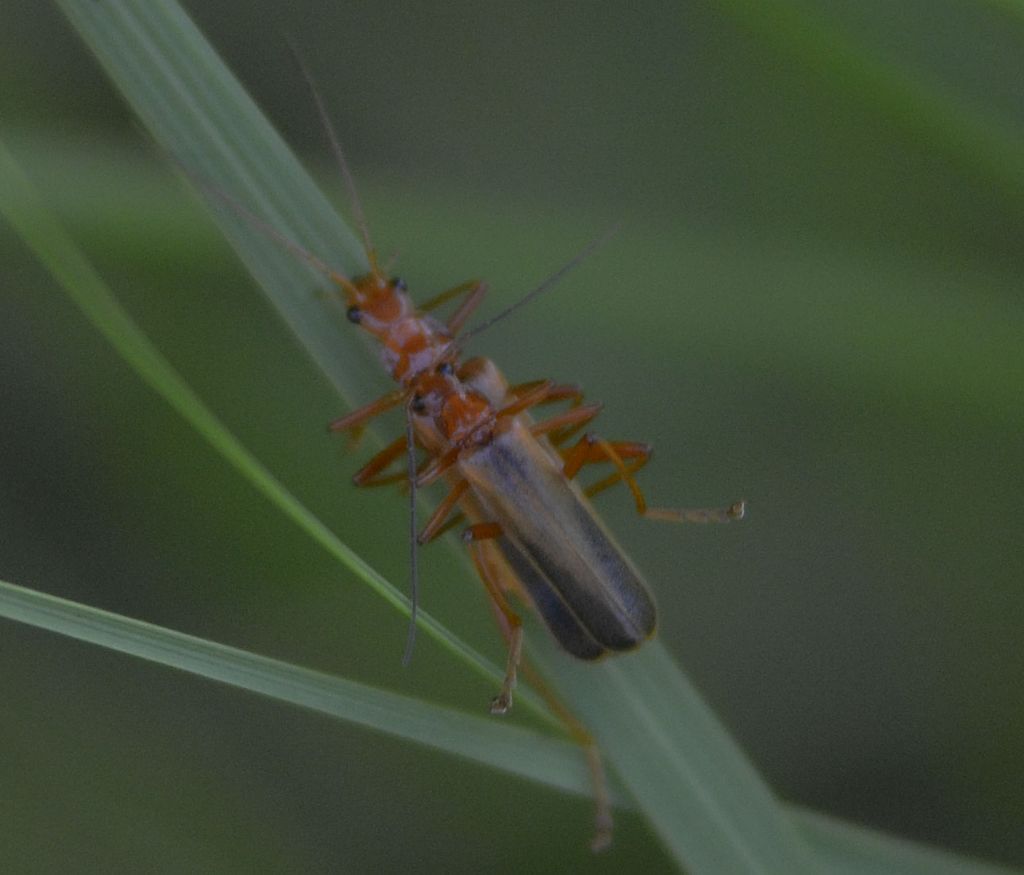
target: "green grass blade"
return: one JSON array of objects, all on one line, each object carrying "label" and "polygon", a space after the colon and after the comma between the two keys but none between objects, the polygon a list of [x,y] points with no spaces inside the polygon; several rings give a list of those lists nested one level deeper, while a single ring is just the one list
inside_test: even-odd
[{"label": "green grass blade", "polygon": [[[593,728],[614,769],[671,851],[694,872],[784,872],[816,871],[815,862],[789,815],[659,641],[653,641],[636,652],[595,665],[567,664],[558,673],[559,690],[588,726]],[[559,654],[537,635],[531,637],[532,656],[549,670],[559,659]]]},{"label": "green grass blade", "polygon": [[904,875],[1011,875],[1018,870],[974,860],[843,822],[837,819],[792,807],[795,821],[814,849],[827,864],[826,871],[833,875],[871,875],[875,873],[900,873]]},{"label": "green grass blade", "polygon": [[[0,140],[0,210],[90,320],[132,368],[258,490],[326,550],[387,601],[408,616],[409,604],[407,597],[360,558],[338,538],[241,445],[235,437],[199,399],[129,317],[78,248],[41,203],[4,144]],[[500,682],[502,672],[425,612],[420,611],[420,623],[429,635],[483,674]],[[547,713],[534,696],[523,700],[543,715]]]},{"label": "green grass blade", "polygon": [[[0,580],[0,616],[5,618],[323,713],[346,721],[464,757],[559,790],[585,796],[591,791],[576,748],[564,741],[306,669],[31,590]],[[794,808],[794,823],[818,854],[826,871],[839,875],[863,875],[874,872],[939,875],[1009,875],[1010,870],[970,860]]]},{"label": "green grass blade", "polygon": [[[169,2],[107,5],[65,0],[60,4],[159,143],[192,170],[242,201],[283,233],[317,253],[335,252],[331,242],[339,238],[338,222],[283,144],[177,6]],[[616,705],[612,715],[588,712],[586,716],[618,771],[633,770],[633,775],[622,774],[661,837],[680,862],[696,872],[811,872],[817,869],[784,810],[745,762],[737,771],[744,783],[740,788],[726,787],[719,781],[680,782],[675,769],[661,769],[664,746],[646,742],[666,736],[679,764],[709,748],[724,746],[721,739],[681,738],[676,727],[678,700],[662,704],[653,715],[632,699]],[[219,218],[252,272],[317,362],[338,356],[324,368],[338,387],[350,386],[351,340],[323,342],[324,304],[309,292],[311,272],[236,218],[219,209]],[[579,672],[566,658],[552,658],[547,665],[557,687],[565,690],[565,678]],[[713,735],[725,734],[712,718],[699,724]],[[750,801],[747,805],[722,804],[723,793]],[[679,688],[690,687],[666,658]],[[724,747],[730,754],[738,752],[725,735]],[[344,270],[359,261],[350,253],[350,262],[338,265]],[[591,675],[591,685],[607,674],[607,670]],[[606,729],[603,722],[613,716],[621,717]],[[706,711],[695,694],[688,699]],[[696,820],[688,816],[696,810],[705,815]],[[632,661],[618,670],[629,672]]]},{"label": "green grass blade", "polygon": [[[87,2],[64,0],[58,3],[109,74],[160,148],[205,182],[229,194],[288,238],[298,243],[346,275],[366,270],[366,259],[357,240],[235,78],[229,74],[180,7],[173,3]],[[346,321],[339,300],[323,293],[329,284],[321,275],[213,198],[209,198],[215,219],[254,278],[312,358],[349,405],[382,379],[379,369]]]},{"label": "green grass blade", "polygon": [[468,714],[290,664],[0,581],[0,616],[306,708],[479,762],[562,790],[584,795],[589,793],[589,780],[575,744],[498,721]]}]

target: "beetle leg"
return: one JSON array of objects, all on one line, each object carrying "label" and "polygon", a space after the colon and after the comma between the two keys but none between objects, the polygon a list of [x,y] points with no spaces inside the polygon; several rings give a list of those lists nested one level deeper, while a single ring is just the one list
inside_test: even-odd
[{"label": "beetle leg", "polygon": [[567,399],[571,400],[571,407],[575,408],[581,404],[584,394],[580,387],[572,384],[552,385],[546,380],[535,380],[509,387],[507,391],[509,395],[518,398],[528,394],[540,386],[547,385],[547,391],[542,399],[533,402],[535,406],[556,402]]},{"label": "beetle leg", "polygon": [[[585,393],[579,387],[572,384],[555,384],[549,380],[536,380],[510,387],[507,391],[508,396],[514,400],[497,411],[497,415],[502,417],[516,415],[531,408],[565,400],[570,400],[570,411],[580,407]],[[603,405],[596,404],[588,406],[597,409],[586,419],[592,419],[600,410]]]},{"label": "beetle leg", "polygon": [[[631,459],[626,469],[629,475],[634,476],[647,464],[651,455],[651,449],[648,444],[635,442],[612,442],[622,460]],[[592,484],[585,488],[584,492],[588,497],[592,497],[621,482],[624,477],[618,470],[603,479]],[[606,461],[602,458],[597,461]]]},{"label": "beetle leg", "polygon": [[597,416],[603,408],[603,404],[597,403],[582,406],[584,392],[576,385],[551,385],[549,381],[539,380],[512,386],[508,391],[509,396],[517,399],[530,398],[529,407],[535,407],[567,400],[571,403],[569,409],[561,414],[531,425],[531,433],[537,436],[545,434],[555,447],[567,440]]},{"label": "beetle leg", "polygon": [[481,302],[488,291],[488,284],[478,281],[469,289],[465,299],[447,321],[446,326],[453,336],[460,332],[465,322]]},{"label": "beetle leg", "polygon": [[[586,491],[588,495],[595,494],[625,479],[626,475],[634,475],[648,462],[652,451],[647,443],[618,441],[608,442],[624,465],[607,477],[589,487]],[[563,451],[564,464],[563,471],[567,478],[574,479],[582,468],[587,465],[614,462],[608,455],[605,449],[593,435],[586,435],[568,450]],[[638,511],[643,513],[646,506],[641,494],[642,507]],[[632,460],[630,465],[624,464],[626,459]]]},{"label": "beetle leg", "polygon": [[[719,520],[724,513],[728,520],[742,517],[742,501],[724,509],[673,510],[649,508],[634,476],[649,460],[652,451],[649,444],[623,441],[611,442],[596,436],[588,435],[580,439],[575,446],[564,452],[564,474],[573,480],[584,465],[610,462],[617,468],[616,472],[588,487],[585,491],[590,498],[621,481],[625,482],[633,495],[639,513],[650,518],[680,521],[700,521]],[[530,430],[535,436],[547,435],[553,445],[558,446],[595,418],[603,407],[598,403],[581,406],[582,392],[577,389],[559,397],[573,397],[572,407],[563,413],[533,425]],[[547,386],[548,397],[533,401],[534,406],[556,400],[555,391],[571,390],[576,387],[553,387]],[[543,380],[510,389],[526,391],[515,394],[526,394],[545,385]],[[625,459],[631,460],[632,464],[626,464]]]},{"label": "beetle leg", "polygon": [[465,522],[465,513],[459,512],[453,515],[431,534],[430,541],[435,540],[454,528],[456,528]]},{"label": "beetle leg", "polygon": [[[745,513],[745,502],[741,500],[721,508],[692,508],[684,509],[652,508],[648,506],[634,475],[650,459],[651,449],[647,444],[622,441],[612,443],[598,436],[587,434],[582,437],[577,444],[565,453],[564,474],[572,480],[584,465],[609,462],[617,469],[615,473],[590,487],[587,494],[595,494],[621,480],[631,492],[638,514],[650,519],[673,522],[691,522],[695,523],[726,522],[742,519]],[[627,465],[626,458],[637,460],[631,465]]]},{"label": "beetle leg", "polygon": [[[408,482],[408,471],[404,469],[390,474],[382,473],[407,452],[407,438],[403,435],[383,449],[353,476],[354,484],[360,487],[373,487]],[[422,465],[418,472],[417,487],[429,485],[449,469],[457,459],[457,453],[453,451]],[[432,540],[455,525],[464,516],[460,513],[436,532],[432,532],[428,540]]]},{"label": "beetle leg", "polygon": [[407,448],[406,436],[404,434],[379,452],[353,476],[353,482],[360,487],[374,487],[407,480],[408,476],[405,470],[392,474],[381,474],[397,460],[405,455]]},{"label": "beetle leg", "polygon": [[508,648],[505,675],[500,693],[491,700],[490,713],[498,715],[505,715],[512,708],[512,692],[517,683],[517,673],[522,653],[523,633],[521,618],[511,606],[505,596],[506,587],[503,582],[498,565],[494,562],[495,550],[483,542],[501,535],[500,527],[495,522],[470,525],[464,532],[463,538],[470,546],[471,556],[488,593]]},{"label": "beetle leg", "polygon": [[533,668],[528,660],[524,659],[522,668],[532,687],[539,692],[566,728],[573,740],[583,749],[590,775],[595,805],[595,833],[590,846],[592,851],[599,852],[608,848],[612,841],[613,823],[611,800],[599,745],[588,729],[569,709]]},{"label": "beetle leg", "polygon": [[405,398],[407,393],[403,388],[391,392],[368,404],[332,421],[328,426],[329,430],[337,432],[350,431],[352,435],[352,442],[356,443],[361,435],[366,423],[373,418],[399,405]]},{"label": "beetle leg", "polygon": [[459,514],[451,520],[445,521],[469,486],[468,481],[460,480],[449,492],[447,496],[438,504],[427,523],[417,537],[418,543],[424,545],[435,539],[450,528],[463,515]]},{"label": "beetle leg", "polygon": [[535,407],[568,400],[571,407],[565,412],[538,423],[531,424],[531,432],[535,435],[547,435],[550,441],[556,446],[568,439],[599,413],[604,405],[598,404],[582,405],[584,395],[579,387],[571,384],[557,385],[548,380],[538,380],[517,385],[507,390],[507,397],[512,400],[496,412],[497,417],[508,417],[524,413]]},{"label": "beetle leg", "polygon": [[417,478],[416,487],[422,487],[430,485],[455,465],[463,448],[457,444],[440,456],[435,457],[419,474]]},{"label": "beetle leg", "polygon": [[454,336],[459,332],[467,319],[479,305],[488,290],[488,285],[480,280],[470,280],[454,287],[438,295],[419,306],[420,312],[428,312],[459,296],[465,296],[464,300],[448,319],[446,325],[449,332]]},{"label": "beetle leg", "polygon": [[581,406],[574,406],[565,412],[531,426],[529,431],[536,436],[547,435],[551,443],[557,446],[568,439],[596,417],[604,406],[598,403]]},{"label": "beetle leg", "polygon": [[583,750],[592,782],[595,807],[595,831],[590,848],[596,852],[606,849],[612,841],[613,822],[610,797],[600,749],[594,737],[565,705],[522,656],[523,634],[521,619],[508,603],[505,592],[518,588],[513,579],[511,583],[502,578],[510,573],[507,566],[494,545],[487,542],[503,534],[497,523],[479,523],[466,528],[463,538],[470,544],[472,558],[489,594],[498,621],[509,647],[506,675],[502,691],[491,703],[491,713],[505,714],[512,704],[512,690],[515,686],[520,663],[531,684],[542,696],[566,728],[570,736]]}]

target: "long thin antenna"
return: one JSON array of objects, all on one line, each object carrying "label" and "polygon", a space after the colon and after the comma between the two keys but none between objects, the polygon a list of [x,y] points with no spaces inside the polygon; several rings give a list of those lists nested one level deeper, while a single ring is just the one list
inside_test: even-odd
[{"label": "long thin antenna", "polygon": [[352,212],[361,234],[365,251],[372,268],[376,270],[376,254],[369,234],[368,227],[351,171],[315,80],[304,58],[293,40],[288,37],[288,43],[302,74],[312,94],[321,123],[329,139],[332,151],[342,174]]},{"label": "long thin antenna", "polygon": [[543,281],[539,285],[501,312],[458,336],[460,344],[476,336],[554,287],[566,274],[577,267],[620,230],[620,225],[616,224],[586,246],[568,262]]},{"label": "long thin antenna", "polygon": [[173,155],[167,154],[171,161],[202,191],[221,202],[254,227],[277,242],[284,248],[344,288],[355,293],[355,288],[348,277],[327,265],[325,262],[256,214],[233,196],[198,174]]},{"label": "long thin antenna", "polygon": [[418,529],[416,511],[417,490],[416,483],[418,474],[416,461],[415,438],[411,410],[407,405],[406,410],[407,471],[409,483],[410,595],[411,607],[409,624],[405,649],[401,663],[407,667],[411,661],[416,635],[418,604]]}]

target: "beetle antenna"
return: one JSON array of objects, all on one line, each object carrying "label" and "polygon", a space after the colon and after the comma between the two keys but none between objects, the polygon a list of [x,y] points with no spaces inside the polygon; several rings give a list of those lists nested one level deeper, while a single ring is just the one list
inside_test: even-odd
[{"label": "beetle antenna", "polygon": [[587,245],[569,261],[545,279],[539,285],[502,311],[462,334],[459,339],[460,343],[476,336],[554,287],[568,273],[577,267],[598,249],[605,244],[619,231],[621,226],[617,223]]},{"label": "beetle antenna", "polygon": [[407,463],[409,487],[410,593],[411,607],[407,637],[402,663],[405,668],[410,664],[414,647],[416,635],[418,604],[418,531],[416,511],[417,492],[416,483],[418,474],[416,461],[415,440],[411,409],[406,407],[406,418]]},{"label": "beetle antenna", "polygon": [[314,100],[319,118],[329,140],[334,157],[341,172],[353,215],[361,234],[366,254],[373,270],[377,270],[376,256],[361,203],[350,168],[316,82],[304,58],[294,41],[289,36],[288,43]]},{"label": "beetle antenna", "polygon": [[275,241],[288,251],[348,291],[356,292],[352,282],[347,276],[332,268],[321,259],[252,211],[239,200],[223,189],[198,174],[173,155],[168,153],[168,157],[187,178],[202,191],[223,204],[259,231]]}]

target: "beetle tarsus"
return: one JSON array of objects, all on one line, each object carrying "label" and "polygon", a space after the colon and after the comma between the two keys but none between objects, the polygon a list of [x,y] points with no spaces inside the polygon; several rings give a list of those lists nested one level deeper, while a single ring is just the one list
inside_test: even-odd
[{"label": "beetle tarsus", "polygon": [[489,710],[492,715],[503,716],[511,710],[512,704],[512,699],[511,690],[503,689],[501,693],[494,697],[491,701]]},{"label": "beetle tarsus", "polygon": [[590,844],[591,851],[595,853],[600,853],[608,849],[612,843],[614,826],[612,817],[610,811],[599,811],[595,819],[595,832]]}]

